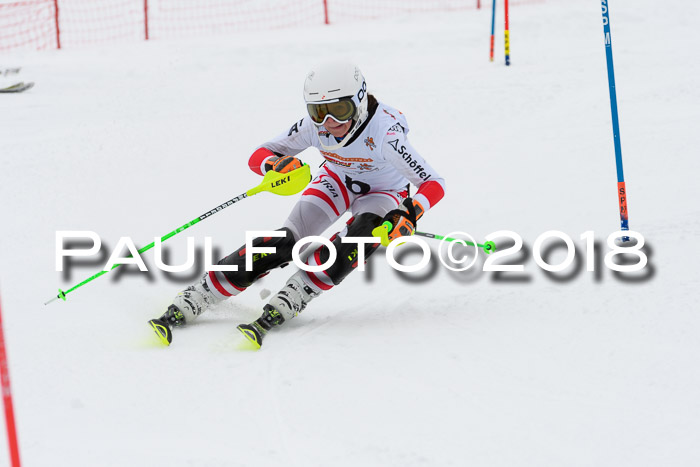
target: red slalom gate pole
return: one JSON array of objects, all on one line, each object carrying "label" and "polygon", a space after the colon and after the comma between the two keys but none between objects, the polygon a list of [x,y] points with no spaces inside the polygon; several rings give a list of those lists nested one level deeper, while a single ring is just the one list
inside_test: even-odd
[{"label": "red slalom gate pole", "polygon": [[145,40],[149,40],[149,32],[148,11],[148,0],[144,0],[144,18],[145,36]]},{"label": "red slalom gate pole", "polygon": [[60,37],[59,20],[59,15],[58,0],[54,0],[54,16],[56,31],[56,41],[57,49],[61,49]]},{"label": "red slalom gate pole", "polygon": [[20,462],[18,445],[16,432],[9,374],[2,322],[2,309],[0,303],[0,372],[7,430],[8,440],[10,450],[11,464],[12,467],[20,467]]}]

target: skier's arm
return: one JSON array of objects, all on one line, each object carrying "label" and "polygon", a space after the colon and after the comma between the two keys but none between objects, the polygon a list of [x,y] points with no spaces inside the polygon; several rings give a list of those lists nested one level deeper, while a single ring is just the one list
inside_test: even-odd
[{"label": "skier's arm", "polygon": [[413,198],[418,219],[443,198],[445,191],[445,181],[412,146],[403,134],[393,134],[385,137],[382,147],[382,153],[386,160],[391,164],[414,185],[419,189]]},{"label": "skier's arm", "polygon": [[[416,229],[417,222],[429,209],[437,204],[444,195],[445,181],[425,160],[405,138],[405,134],[392,131],[384,140],[382,146],[382,156],[413,184],[419,188],[413,199],[408,198],[396,209],[386,214],[383,221],[387,221],[391,224],[385,234],[387,238],[381,242],[390,241],[400,237],[412,235]],[[377,236],[381,236],[378,232]]]},{"label": "skier's arm", "polygon": [[[261,175],[270,169],[278,171],[287,171],[295,168],[296,164],[290,161],[285,163],[283,159],[287,156],[295,156],[313,145],[313,137],[315,137],[313,126],[306,118],[302,118],[289,129],[271,140],[261,145],[251,156],[249,160],[249,166],[252,171]],[[295,157],[293,157],[294,161],[301,162]],[[280,170],[286,168],[288,170]]]}]

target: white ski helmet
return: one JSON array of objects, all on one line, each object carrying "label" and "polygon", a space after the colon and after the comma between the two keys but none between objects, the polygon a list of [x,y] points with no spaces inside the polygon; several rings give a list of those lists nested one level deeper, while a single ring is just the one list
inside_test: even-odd
[{"label": "white ski helmet", "polygon": [[347,133],[339,143],[331,135],[323,136],[321,131],[318,135],[319,141],[325,150],[333,150],[344,146],[368,118],[368,102],[367,87],[362,73],[357,65],[346,62],[331,62],[314,67],[307,75],[304,86],[304,96],[307,106],[307,110],[312,122],[317,126],[321,126],[329,117],[340,123],[352,120],[352,125]]}]

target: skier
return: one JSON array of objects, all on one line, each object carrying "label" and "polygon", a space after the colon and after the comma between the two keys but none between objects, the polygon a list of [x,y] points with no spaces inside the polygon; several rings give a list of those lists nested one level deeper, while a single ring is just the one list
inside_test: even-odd
[{"label": "skier", "polygon": [[[245,271],[246,250],[245,245],[217,263],[239,266],[236,272],[211,271],[204,274],[201,280],[179,293],[162,316],[149,322],[161,340],[168,345],[172,339],[171,329],[191,322],[206,310],[226,299],[237,295],[274,268],[287,265],[292,259],[292,247],[302,238],[321,234],[348,210],[353,215],[344,228],[330,238],[337,252],[336,262],[323,272],[307,272],[300,269],[289,278],[286,285],[264,305],[262,316],[251,324],[243,324],[237,327],[250,341],[259,346],[267,332],[298,315],[313,298],[339,284],[357,265],[357,248],[363,247],[366,259],[378,248],[379,243],[342,243],[342,237],[372,237],[372,231],[388,219],[393,227],[388,233],[389,240],[414,233],[417,221],[444,196],[445,181],[407,141],[408,125],[405,116],[396,109],[377,101],[367,90],[365,79],[358,66],[348,63],[328,63],[315,68],[305,77],[304,94],[308,115],[298,121],[287,131],[260,146],[249,159],[249,167],[260,176],[270,170],[285,173],[301,167],[303,163],[295,156],[309,147],[316,147],[325,159],[325,163],[300,198],[279,231],[281,236],[254,239],[253,246],[276,247],[276,254],[254,255],[251,270]],[[323,265],[329,257],[328,247],[320,246],[307,258],[306,265]],[[409,182],[418,187],[414,198],[408,197]]]}]

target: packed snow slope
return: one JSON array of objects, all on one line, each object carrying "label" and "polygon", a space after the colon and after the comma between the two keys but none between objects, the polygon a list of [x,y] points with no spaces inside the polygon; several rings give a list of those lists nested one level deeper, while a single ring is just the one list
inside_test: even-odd
[{"label": "packed snow slope", "polygon": [[[699,272],[698,150],[692,137],[700,120],[699,66],[691,47],[700,6],[690,1],[675,9],[650,0],[615,0],[610,9],[631,228],[645,235],[649,263],[642,273],[615,275],[602,263],[607,235],[619,228],[614,155],[600,5],[590,0],[549,1],[510,9],[512,67],[503,66],[502,11],[499,4],[495,63],[488,62],[490,8],[477,10],[173,42],[143,42],[73,50],[4,53],[2,66],[22,66],[21,79],[38,83],[24,95],[0,95],[1,203],[0,282],[4,323],[22,457],[26,466],[512,466],[688,466],[700,463]],[[441,234],[464,230],[480,241],[493,231],[512,230],[522,236],[527,250],[501,261],[524,264],[525,272],[496,274],[476,270],[452,273],[434,259],[424,272],[399,276],[378,251],[364,273],[356,272],[268,338],[261,352],[248,351],[235,326],[260,315],[262,289],[279,290],[294,267],[273,272],[246,292],[179,331],[169,349],[159,346],[147,325],[192,278],[176,282],[160,272],[114,271],[46,307],[43,302],[100,270],[107,256],[63,275],[55,269],[55,233],[63,229],[98,232],[110,253],[122,235],[142,246],[259,183],[246,164],[254,148],[304,116],[302,86],[306,71],[317,61],[348,56],[359,63],[375,96],[407,114],[412,144],[447,178],[447,197],[420,222],[420,230]],[[211,237],[222,255],[242,245],[246,230],[278,229],[296,200],[264,193],[235,205],[168,241],[173,264],[184,260],[185,236]],[[579,262],[550,278],[535,262],[531,253],[537,236],[552,229],[571,235]],[[587,272],[585,243],[579,236],[589,230],[598,242],[596,272]],[[302,157],[316,169],[323,159],[311,150]],[[547,259],[554,264],[565,259],[561,245]],[[0,443],[0,464],[8,458],[5,441]]]}]

